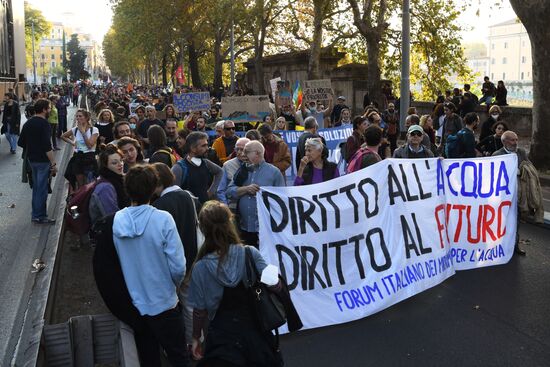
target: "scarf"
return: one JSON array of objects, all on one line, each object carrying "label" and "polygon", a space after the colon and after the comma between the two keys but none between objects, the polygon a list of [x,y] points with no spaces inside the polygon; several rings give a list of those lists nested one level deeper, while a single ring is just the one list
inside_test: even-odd
[{"label": "scarf", "polygon": [[102,167],[99,171],[99,174],[101,178],[107,181],[113,185],[115,189],[117,196],[117,201],[119,209],[122,209],[130,205],[129,199],[124,189],[123,180],[123,176],[114,172],[106,167]]}]

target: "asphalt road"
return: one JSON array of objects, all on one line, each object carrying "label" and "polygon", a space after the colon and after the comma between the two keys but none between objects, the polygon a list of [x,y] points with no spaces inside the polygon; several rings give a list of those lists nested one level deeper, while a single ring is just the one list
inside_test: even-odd
[{"label": "asphalt road", "polygon": [[528,254],[524,257],[514,256],[508,264],[481,269],[460,272],[443,283],[381,312],[361,320],[340,325],[305,331],[282,337],[282,349],[287,367],[315,366],[319,367],[416,366],[550,366],[550,231],[530,224],[521,224],[520,229],[521,238],[530,240],[524,247]]},{"label": "asphalt road", "polygon": [[[42,226],[31,223],[31,190],[28,184],[21,182],[21,148],[17,148],[17,154],[13,155],[9,153],[9,144],[2,135],[0,145],[0,277],[0,366],[6,366],[13,363],[13,356],[24,351],[25,346],[18,345],[21,336],[24,332],[25,321],[31,319],[34,315],[27,314],[35,286],[40,283],[40,276],[36,273],[31,273],[33,260],[43,256],[46,242],[56,226]],[[56,208],[48,204],[48,213],[51,218],[56,214]],[[58,163],[61,158],[62,150],[55,153]],[[61,173],[52,183],[52,188],[56,183],[57,179],[64,180]],[[72,118],[74,108],[70,113]],[[54,264],[45,264],[50,267]]]}]

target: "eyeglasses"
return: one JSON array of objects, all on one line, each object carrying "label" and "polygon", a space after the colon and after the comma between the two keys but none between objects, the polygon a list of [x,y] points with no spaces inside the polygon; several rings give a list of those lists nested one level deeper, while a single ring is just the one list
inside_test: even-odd
[{"label": "eyeglasses", "polygon": [[235,127],[224,127],[224,130],[228,131],[235,130]]},{"label": "eyeglasses", "polygon": [[423,135],[421,132],[417,131],[414,131],[409,134],[412,136],[414,136],[419,137]]}]

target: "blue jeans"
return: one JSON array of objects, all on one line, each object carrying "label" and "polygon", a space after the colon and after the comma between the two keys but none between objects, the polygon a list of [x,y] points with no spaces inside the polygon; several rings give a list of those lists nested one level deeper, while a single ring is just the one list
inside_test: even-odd
[{"label": "blue jeans", "polygon": [[487,106],[491,104],[493,99],[493,97],[491,96],[484,96],[479,99],[479,105],[482,105],[480,104],[485,103]]},{"label": "blue jeans", "polygon": [[32,169],[33,184],[32,195],[32,219],[42,219],[47,218],[47,214],[46,205],[48,193],[48,180],[50,172],[50,166],[49,162],[29,162]]},{"label": "blue jeans", "polygon": [[18,135],[14,134],[11,133],[11,128],[9,124],[8,123],[6,134],[5,133],[6,138],[10,145],[10,149],[11,151],[15,151],[17,147],[17,145]]}]

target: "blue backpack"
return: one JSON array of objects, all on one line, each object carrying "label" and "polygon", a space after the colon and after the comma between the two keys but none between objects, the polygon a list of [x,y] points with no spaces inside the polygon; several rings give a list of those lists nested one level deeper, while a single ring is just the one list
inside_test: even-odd
[{"label": "blue backpack", "polygon": [[445,158],[463,158],[465,151],[464,144],[464,140],[465,130],[464,128],[460,130],[455,134],[448,135],[446,140],[445,147]]}]

